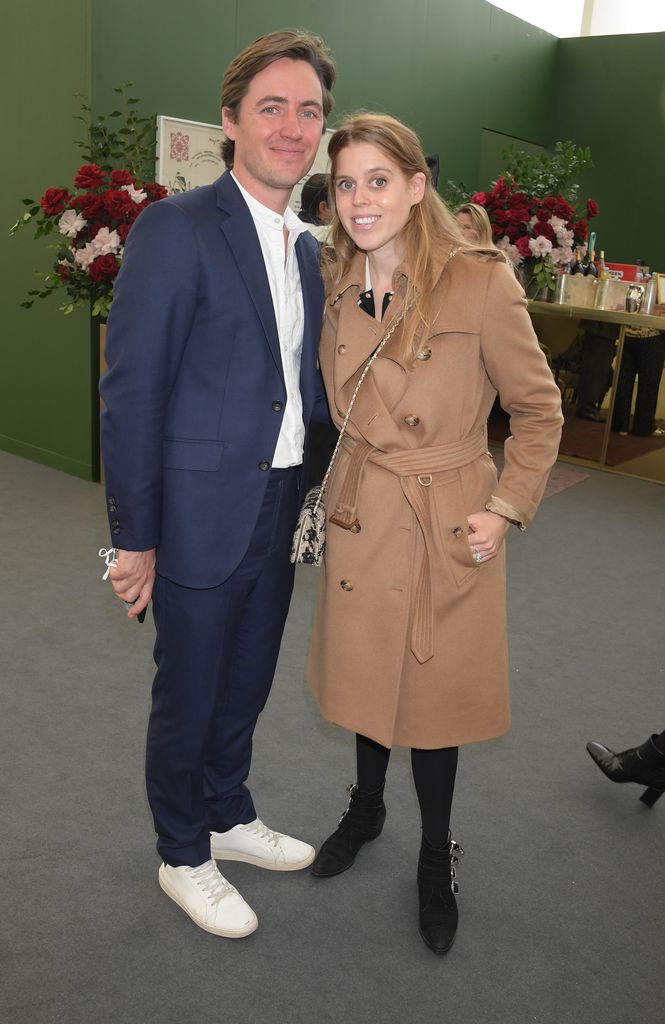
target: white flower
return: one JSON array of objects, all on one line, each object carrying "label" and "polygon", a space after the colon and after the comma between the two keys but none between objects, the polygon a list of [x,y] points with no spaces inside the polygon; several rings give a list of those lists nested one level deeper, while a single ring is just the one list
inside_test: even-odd
[{"label": "white flower", "polygon": [[120,189],[127,192],[134,203],[139,204],[147,199],[147,192],[143,190],[137,190],[133,184],[123,185]]},{"label": "white flower", "polygon": [[120,248],[121,242],[120,237],[115,230],[111,231],[108,227],[105,226],[100,228],[91,242],[95,255],[116,254]]},{"label": "white flower", "polygon": [[538,220],[538,217],[534,214],[530,219],[528,223],[530,227],[533,227]]},{"label": "white flower", "polygon": [[511,266],[515,267],[520,265],[523,261],[523,258],[518,249],[515,245],[509,244],[505,251],[506,257]]},{"label": "white flower", "polygon": [[553,265],[560,265],[564,266],[573,262],[573,251],[571,246],[562,246],[558,248],[553,248],[550,254],[550,259]]},{"label": "white flower", "polygon": [[60,233],[68,237],[73,237],[81,231],[88,223],[79,212],[73,209],[69,209],[63,213],[58,223]]},{"label": "white flower", "polygon": [[88,242],[82,248],[73,250],[75,260],[83,270],[87,270],[89,265],[99,254],[93,247],[92,243]]},{"label": "white flower", "polygon": [[554,216],[549,218],[548,224],[549,223],[557,235],[566,228],[566,222],[564,219]]},{"label": "white flower", "polygon": [[514,267],[519,265],[523,259],[516,246],[510,243],[509,236],[505,235],[495,243],[496,247],[504,253],[509,264]]},{"label": "white flower", "polygon": [[551,241],[540,234],[538,237],[529,239],[529,248],[534,257],[541,257],[545,256],[551,252],[553,247]]}]

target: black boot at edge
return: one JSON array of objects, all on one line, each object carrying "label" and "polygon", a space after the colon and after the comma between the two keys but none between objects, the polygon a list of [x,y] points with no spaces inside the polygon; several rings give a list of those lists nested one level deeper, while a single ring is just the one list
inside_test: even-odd
[{"label": "black boot at edge", "polygon": [[383,800],[384,785],[372,793],[364,794],[355,784],[349,787],[350,798],[348,807],[340,819],[338,828],[325,841],[319,850],[310,870],[312,875],[321,878],[332,877],[349,869],[353,864],[359,851],[365,843],[378,837],[382,831],[386,815],[386,809]]},{"label": "black boot at edge", "polygon": [[604,774],[614,782],[630,782],[644,785],[648,787],[640,799],[648,806],[652,806],[662,795],[665,790],[665,755],[654,745],[654,736],[652,736],[640,746],[616,753],[603,745],[594,741],[587,742],[586,748],[593,760]]},{"label": "black boot at edge", "polygon": [[458,891],[458,885],[456,879],[456,866],[464,851],[451,837],[449,832],[449,842],[443,847],[436,847],[430,844],[423,833],[418,868],[419,912],[419,932],[426,945],[437,954],[445,954],[451,947],[455,939],[458,923],[458,910],[455,896]]}]

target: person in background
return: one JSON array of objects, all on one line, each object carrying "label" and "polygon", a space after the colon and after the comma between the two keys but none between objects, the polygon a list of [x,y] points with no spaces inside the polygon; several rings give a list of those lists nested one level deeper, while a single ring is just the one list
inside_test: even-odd
[{"label": "person in background", "polygon": [[328,199],[329,185],[329,175],[322,173],[318,173],[310,176],[303,186],[301,194],[301,209],[299,215],[300,219],[307,225],[308,229],[322,245],[329,244],[331,230],[330,226],[331,212]]},{"label": "person in background", "polygon": [[[523,293],[502,253],[469,245],[433,185],[421,144],[413,131],[388,115],[363,114],[347,118],[329,141],[335,260],[330,266],[319,360],[334,422],[339,428],[357,388],[357,396],[325,499],[328,524],[323,568],[306,674],[325,718],[355,733],[357,776],[339,826],[322,846],[310,870],[319,880],[349,870],[363,845],[381,834],[386,814],[383,793],[392,746],[409,746],[422,826],[418,873],[420,935],[429,948],[440,955],[451,947],[457,928],[455,865],[461,851],[449,832],[459,745],[501,736],[509,727],[504,554],[504,537],[512,524],[525,531],[536,510],[558,450],[562,422],[560,394],[534,336]],[[511,419],[511,437],[505,444],[505,467],[499,482],[487,445],[486,420],[498,391]],[[366,363],[390,331],[390,338],[358,388]]]},{"label": "person in background", "polygon": [[458,207],[455,213],[456,220],[463,235],[467,242],[482,247],[494,247],[491,223],[486,210],[480,204],[466,203]]},{"label": "person in background", "polygon": [[616,343],[620,328],[615,324],[589,320],[581,320],[583,332],[575,414],[577,418],[601,424],[607,420],[601,411],[602,402],[612,383],[612,364],[616,349]]},{"label": "person in background", "polygon": [[328,416],[317,363],[323,296],[317,244],[288,205],[293,188],[313,164],[331,106],[335,67],[320,38],[286,29],[260,37],[229,64],[222,85],[223,156],[228,169],[215,183],[157,202],[143,211],[129,237],[109,319],[106,354],[108,369],[102,380],[102,445],[111,536],[119,555],[110,575],[117,596],[130,604],[129,618],[137,617],[152,599],[156,632],[154,681],[146,753],[146,781],[161,860],[158,880],[164,892],[204,930],[234,939],[257,928],[256,914],[218,870],[215,860],[241,861],[275,871],[306,868],[315,854],[312,846],[263,825],[247,785],[255,725],[269,695],[293,585],[289,551],[303,491],[303,449],[307,427],[316,415]]},{"label": "person in background", "polygon": [[[655,417],[663,367],[665,360],[665,332],[645,327],[627,327],[612,419],[612,430],[624,435],[629,432],[636,436],[665,436],[665,430],[656,426]],[[638,381],[632,424],[630,414],[636,376]]]},{"label": "person in background", "polygon": [[614,782],[631,782],[648,787],[640,799],[648,806],[652,806],[665,793],[665,730],[659,734],[654,734],[641,745],[618,753],[595,741],[588,742],[586,748],[591,757],[603,773]]}]

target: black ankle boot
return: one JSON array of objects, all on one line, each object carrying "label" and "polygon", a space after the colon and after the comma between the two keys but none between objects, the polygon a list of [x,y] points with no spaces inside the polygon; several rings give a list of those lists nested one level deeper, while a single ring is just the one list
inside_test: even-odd
[{"label": "black ankle boot", "polygon": [[648,787],[640,798],[648,806],[652,806],[662,795],[665,790],[665,754],[656,747],[653,736],[640,746],[619,753],[615,753],[600,743],[592,742],[587,743],[587,750],[594,761],[605,775],[613,781],[638,783]]},{"label": "black ankle boot", "polygon": [[338,828],[322,845],[311,867],[311,873],[317,877],[330,877],[343,872],[352,866],[359,851],[365,843],[378,837],[382,831],[386,815],[386,810],[383,800],[384,785],[372,793],[362,793],[355,784],[349,787],[350,799],[348,807],[340,819]]},{"label": "black ankle boot", "polygon": [[436,953],[443,954],[449,950],[455,938],[458,922],[458,912],[455,895],[459,891],[456,879],[456,867],[464,851],[451,837],[449,832],[447,845],[440,847],[431,846],[423,833],[418,868],[419,910],[419,930],[425,944]]}]

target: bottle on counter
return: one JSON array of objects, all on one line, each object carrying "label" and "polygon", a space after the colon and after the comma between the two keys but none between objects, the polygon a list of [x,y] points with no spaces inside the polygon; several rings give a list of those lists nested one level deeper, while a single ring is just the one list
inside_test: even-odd
[{"label": "bottle on counter", "polygon": [[606,267],[604,255],[604,251],[602,249],[600,252],[600,257],[597,265],[598,277],[601,280],[611,280],[611,275],[609,269]]},{"label": "bottle on counter", "polygon": [[580,250],[578,247],[575,251],[575,256],[572,265],[570,269],[570,273],[574,275],[577,274],[585,275],[585,269],[584,264],[580,256]]},{"label": "bottle on counter", "polygon": [[587,259],[584,265],[585,269],[584,270],[585,275],[598,278],[598,271],[595,264],[595,250],[592,249],[587,255]]}]

